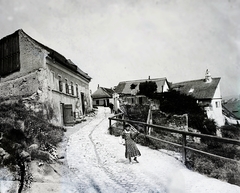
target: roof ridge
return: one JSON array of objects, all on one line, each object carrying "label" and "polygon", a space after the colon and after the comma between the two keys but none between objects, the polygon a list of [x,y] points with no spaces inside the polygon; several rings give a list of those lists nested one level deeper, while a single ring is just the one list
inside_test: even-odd
[{"label": "roof ridge", "polygon": [[[196,81],[194,82],[204,80],[204,78],[200,79],[198,79],[185,81],[180,82],[172,83],[172,85],[177,84],[191,82],[192,82]],[[221,79],[221,77],[215,77],[211,79],[216,79],[214,80],[218,79]]]},{"label": "roof ridge", "polygon": [[162,78],[158,78],[146,79],[142,79],[134,80],[122,81],[118,83],[122,83],[127,82],[140,81],[145,81],[150,80],[148,81],[155,80],[165,80],[168,78],[164,77]]},{"label": "roof ridge", "polygon": [[85,72],[78,67],[72,60],[67,58],[63,55],[57,51],[56,51],[53,49],[41,43],[33,38],[25,32],[24,33],[23,29],[20,29],[13,33],[13,34],[17,32],[21,32],[29,38],[35,43],[39,46],[46,50],[47,50],[53,57],[54,53],[58,55],[64,59],[66,60],[63,62],[67,62],[70,69],[71,65],[72,67],[73,68],[77,68],[73,70],[78,73],[87,79],[91,80],[92,78]]}]

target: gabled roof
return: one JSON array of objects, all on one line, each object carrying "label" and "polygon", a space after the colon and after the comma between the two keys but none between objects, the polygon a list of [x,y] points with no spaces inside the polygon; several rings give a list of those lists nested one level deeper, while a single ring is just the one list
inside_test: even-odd
[{"label": "gabled roof", "polygon": [[27,34],[21,29],[19,29],[13,34],[18,33],[16,34],[22,33],[29,38],[35,43],[39,46],[43,48],[44,49],[50,53],[47,55],[64,66],[73,71],[81,76],[85,78],[89,81],[92,79],[88,74],[84,72],[76,65],[69,59],[67,59],[62,55],[56,51],[42,44],[31,37]]},{"label": "gabled roof", "polygon": [[190,95],[197,99],[211,99],[213,98],[217,87],[220,81],[220,78],[212,78],[212,81],[208,83],[203,79],[188,81],[177,83],[172,84],[172,86],[171,88],[187,95]]},{"label": "gabled roof", "polygon": [[[135,93],[139,91],[139,87],[140,83],[142,83],[148,81],[156,82],[157,86],[157,93],[159,93],[163,92],[163,87],[165,83],[167,83],[169,87],[169,84],[166,78],[157,78],[155,79],[145,79],[137,80],[125,81],[119,82],[119,83],[115,89],[115,92],[119,94],[132,94],[133,90],[135,91]],[[134,88],[136,89],[131,89],[131,85],[135,85],[136,87]]]},{"label": "gabled roof", "polygon": [[112,98],[112,96],[114,92],[112,89],[101,87],[100,87],[91,95],[93,99],[97,99],[98,97],[98,99],[103,98]]}]

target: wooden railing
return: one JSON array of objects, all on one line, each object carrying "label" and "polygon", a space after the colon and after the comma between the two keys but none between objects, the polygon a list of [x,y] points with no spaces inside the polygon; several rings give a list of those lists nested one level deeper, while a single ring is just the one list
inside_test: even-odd
[{"label": "wooden railing", "polygon": [[[149,124],[142,122],[124,119],[123,113],[121,113],[116,115],[109,118],[109,127],[110,129],[112,125],[112,121],[116,121],[124,123],[123,124],[123,128],[125,128],[126,123],[142,125],[142,126],[147,129],[144,130],[144,134],[146,138],[155,140],[169,144],[179,147],[182,149],[182,160],[185,165],[186,161],[186,151],[188,150],[199,153],[204,155],[211,156],[217,158],[222,159],[240,164],[240,161],[210,153],[200,150],[187,146],[187,136],[196,137],[198,137],[202,139],[206,139],[217,142],[221,142],[227,144],[231,144],[240,146],[240,141],[238,140],[231,139],[227,138],[223,138],[215,136],[197,133],[189,132],[175,129],[168,127],[151,124]],[[180,144],[168,141],[154,137],[148,134],[147,128],[151,128],[151,127],[155,129],[172,133],[177,133],[182,135],[182,143]],[[123,117],[121,118],[118,117]]]}]

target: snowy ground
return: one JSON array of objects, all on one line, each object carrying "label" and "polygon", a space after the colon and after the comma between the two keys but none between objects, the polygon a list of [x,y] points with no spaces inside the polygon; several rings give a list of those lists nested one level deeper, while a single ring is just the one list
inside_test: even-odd
[{"label": "snowy ground", "polygon": [[107,118],[111,115],[108,108],[99,108],[97,117],[89,122],[83,127],[79,129],[76,133],[70,136],[67,149],[67,161],[69,166],[78,178],[76,187],[78,192],[145,192],[194,193],[240,193],[240,187],[232,185],[222,181],[210,178],[188,170],[180,161],[164,152],[150,149],[149,148],[138,145],[138,147],[142,154],[139,158],[139,163],[129,164],[127,159],[124,156],[124,146],[120,144],[117,137],[109,135],[108,130],[108,125],[109,123]]},{"label": "snowy ground", "polygon": [[[25,192],[30,193],[46,192],[59,193],[79,193],[77,192],[92,193],[98,192],[105,193],[123,193],[127,192],[146,193],[154,192],[167,193],[240,193],[240,187],[198,174],[189,170],[177,159],[178,155],[171,156],[168,151],[160,150],[162,151],[153,150],[147,147],[137,145],[142,155],[138,159],[140,163],[129,164],[128,160],[124,156],[125,146],[121,145],[117,137],[113,136],[108,133],[108,117],[111,116],[109,108],[99,108],[98,113],[95,118],[88,118],[87,121],[68,129],[66,136],[68,139],[62,145],[60,149],[65,156],[62,164],[45,165],[38,168],[38,163],[33,162],[34,175],[37,181],[32,184],[32,188]],[[0,192],[5,192],[7,182],[1,182]]]}]

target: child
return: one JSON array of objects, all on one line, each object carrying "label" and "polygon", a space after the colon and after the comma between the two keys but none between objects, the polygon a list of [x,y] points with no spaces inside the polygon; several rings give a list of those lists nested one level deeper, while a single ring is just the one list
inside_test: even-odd
[{"label": "child", "polygon": [[134,162],[135,160],[138,164],[139,163],[137,159],[137,156],[141,156],[141,154],[132,138],[133,133],[130,130],[130,125],[126,125],[125,130],[124,128],[122,136],[125,140],[125,157],[129,159],[129,163],[132,164],[131,157],[134,157]]}]

